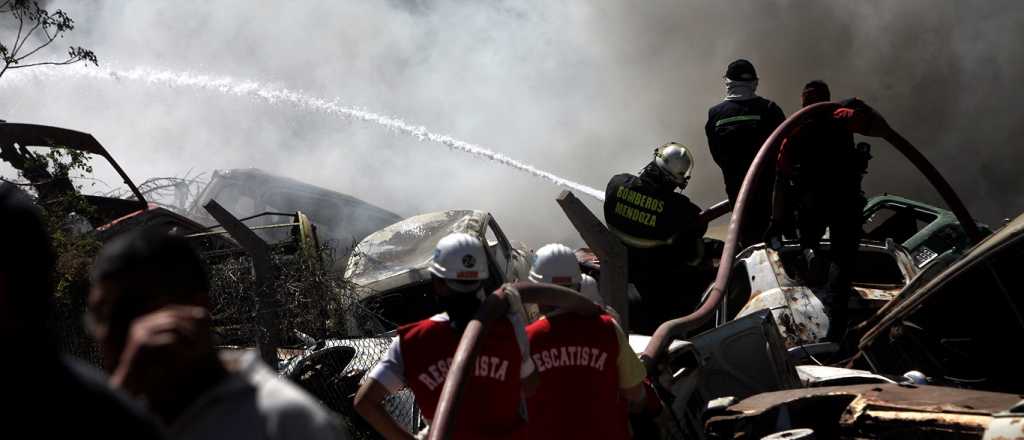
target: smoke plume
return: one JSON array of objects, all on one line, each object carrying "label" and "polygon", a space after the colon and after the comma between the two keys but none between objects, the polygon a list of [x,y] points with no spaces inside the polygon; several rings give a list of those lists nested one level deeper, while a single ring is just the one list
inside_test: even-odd
[{"label": "smoke plume", "polygon": [[[812,79],[825,79],[836,97],[859,96],[880,111],[936,164],[979,218],[993,225],[1020,212],[1024,204],[1018,167],[1024,155],[1016,146],[1024,132],[1017,104],[1024,95],[1017,81],[1024,76],[1024,7],[1015,2],[902,1],[588,2],[474,2],[466,0],[349,2],[74,2],[54,0],[46,7],[65,9],[78,25],[65,41],[94,49],[102,65],[200,72],[251,80],[402,119],[490,149],[599,190],[614,173],[639,171],[655,147],[671,139],[693,147],[699,164],[687,193],[702,206],[725,198],[720,174],[707,152],[703,129],[707,109],[724,95],[721,77],[728,62],[741,56],[754,62],[761,78],[759,94],[779,102],[788,115],[797,109],[801,85]],[[536,247],[551,241],[582,244],[553,200],[561,188],[496,163],[461,154],[359,121],[205,91],[85,79],[59,79],[0,87],[0,119],[66,126],[96,135],[135,180],[221,168],[257,167],[354,195],[403,215],[442,209],[473,207],[493,212],[508,236]],[[939,199],[904,161],[881,141],[875,141],[867,193],[891,192],[937,203]]]}]

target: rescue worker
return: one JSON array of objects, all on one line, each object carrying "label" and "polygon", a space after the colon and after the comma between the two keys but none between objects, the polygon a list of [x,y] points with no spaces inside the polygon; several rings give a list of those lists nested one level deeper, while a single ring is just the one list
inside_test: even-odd
[{"label": "rescue worker", "polygon": [[[814,119],[798,127],[782,144],[777,162],[776,199],[773,207],[772,230],[784,229],[775,225],[795,224],[806,265],[804,280],[812,285],[823,283],[828,273],[819,249],[821,239],[827,227],[829,232],[831,260],[836,269],[835,276],[829,281],[830,301],[830,338],[842,338],[846,328],[847,309],[853,273],[860,239],[862,235],[863,211],[866,201],[861,186],[870,156],[868,144],[855,144],[853,134],[861,131],[857,125],[874,112],[862,102],[854,98],[840,102],[843,107],[832,114]],[[824,81],[816,80],[807,83],[802,92],[803,107],[831,100],[829,87]]]},{"label": "rescue worker", "polygon": [[[464,233],[451,233],[437,243],[429,268],[435,297],[442,309],[447,312],[398,328],[398,337],[382,360],[367,375],[368,379],[359,389],[355,398],[355,409],[386,439],[407,439],[413,436],[391,418],[382,403],[388,395],[406,387],[410,388],[423,415],[428,421],[433,418],[446,377],[462,333],[474,316],[485,297],[483,284],[489,275],[484,246],[478,238]],[[536,385],[537,373],[530,357],[524,321],[519,313],[510,312],[507,320],[495,322],[485,336],[462,395],[463,404],[453,423],[452,439],[507,438],[525,438],[525,404],[521,395],[529,394]]]},{"label": "rescue worker", "polygon": [[[645,401],[644,367],[630,347],[626,335],[609,314],[586,316],[543,307],[544,316],[527,327],[531,356],[539,372],[541,385],[528,400],[530,439],[604,438],[611,439],[630,439],[627,402],[639,405]],[[533,282],[555,284],[580,292],[584,279],[573,251],[562,244],[549,244],[539,249],[528,279]]]},{"label": "rescue worker", "polygon": [[701,210],[684,195],[675,190],[686,189],[693,167],[693,157],[685,146],[672,142],[655,149],[653,160],[636,176],[626,173],[613,176],[607,185],[603,210],[608,228],[627,246],[629,280],[637,289],[639,297],[630,299],[630,324],[633,331],[649,334],[662,322],[693,310],[699,299],[701,287],[694,266],[702,257],[703,235],[708,225],[697,220]]},{"label": "rescue worker", "polygon": [[[785,119],[783,112],[777,104],[756,94],[758,79],[754,65],[745,59],[738,59],[728,65],[724,79],[727,92],[725,100],[709,109],[705,132],[711,155],[722,171],[726,192],[730,203],[735,203],[743,180],[758,151],[767,138]],[[740,232],[739,241],[742,246],[748,246],[762,241],[770,212],[771,187],[774,177],[770,174],[761,176],[760,183],[748,199],[743,228]]]}]

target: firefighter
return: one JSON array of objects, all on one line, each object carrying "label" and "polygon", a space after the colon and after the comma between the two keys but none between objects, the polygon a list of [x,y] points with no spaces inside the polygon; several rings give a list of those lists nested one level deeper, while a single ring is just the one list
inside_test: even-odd
[{"label": "firefighter", "polygon": [[[728,65],[724,79],[727,92],[724,101],[709,109],[705,132],[711,155],[722,171],[727,196],[730,202],[735,203],[743,180],[756,154],[769,135],[784,121],[785,115],[777,104],[756,94],[758,79],[754,66],[746,59],[738,59]],[[770,174],[760,176],[765,185],[759,185],[749,198],[743,228],[740,232],[740,245],[747,246],[762,241],[770,211],[770,186],[773,178]]]},{"label": "firefighter", "polygon": [[[527,327],[532,360],[539,371],[541,385],[535,394],[528,399],[530,439],[598,438],[630,439],[627,402],[639,407],[645,400],[644,367],[630,347],[626,336],[610,314],[585,316],[544,308],[544,316]],[[562,244],[549,244],[539,249],[529,276],[530,281],[537,283],[551,283],[579,291],[584,279],[573,251]]]},{"label": "firefighter", "polygon": [[[482,285],[489,275],[484,246],[478,238],[464,233],[452,233],[439,240],[429,267],[434,294],[444,313],[398,328],[398,337],[382,360],[368,374],[368,380],[360,387],[355,398],[355,409],[386,439],[412,438],[411,434],[394,421],[383,406],[383,401],[388,395],[406,387],[410,388],[423,415],[428,421],[433,418],[446,377],[463,330],[473,318],[486,295]],[[521,395],[531,393],[537,379],[535,367],[530,357],[524,323],[520,313],[510,312],[509,319],[495,322],[485,336],[463,392],[463,404],[453,423],[452,439],[506,438],[525,438],[525,404]]]},{"label": "firefighter", "polygon": [[701,261],[703,250],[703,235],[708,225],[697,220],[701,210],[684,195],[678,192],[687,186],[693,167],[693,157],[685,146],[671,142],[655,149],[653,160],[636,176],[626,173],[613,176],[607,185],[603,210],[608,227],[627,247],[629,280],[637,289],[640,298],[631,299],[630,322],[633,330],[649,334],[662,322],[692,310],[697,304],[700,288],[695,265]]},{"label": "firefighter", "polygon": [[[772,230],[789,228],[776,228],[776,224],[795,224],[806,266],[804,279],[811,285],[821,284],[826,280],[828,269],[819,250],[820,242],[827,228],[829,232],[831,260],[836,269],[828,284],[830,294],[830,338],[840,339],[845,332],[849,297],[859,242],[862,235],[863,209],[866,202],[861,186],[870,156],[868,144],[855,144],[853,134],[863,130],[858,126],[874,112],[858,99],[841,101],[842,108],[832,114],[814,119],[800,126],[783,142],[777,161],[775,189],[776,199],[772,220]],[[802,91],[803,107],[831,100],[829,87],[824,81],[816,80],[808,83]]]}]

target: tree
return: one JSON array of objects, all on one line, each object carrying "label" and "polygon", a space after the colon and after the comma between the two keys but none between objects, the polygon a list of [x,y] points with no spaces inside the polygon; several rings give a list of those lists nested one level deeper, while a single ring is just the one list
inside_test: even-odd
[{"label": "tree", "polygon": [[34,0],[0,0],[0,16],[5,21],[11,19],[18,24],[16,35],[9,46],[0,41],[0,56],[3,64],[0,70],[0,77],[9,70],[45,65],[67,65],[83,61],[98,65],[96,56],[92,51],[79,46],[69,46],[66,59],[62,60],[39,61],[33,62],[26,60],[41,50],[47,47],[57,39],[62,38],[65,33],[74,29],[74,21],[66,13],[59,9],[52,13],[43,8]]}]

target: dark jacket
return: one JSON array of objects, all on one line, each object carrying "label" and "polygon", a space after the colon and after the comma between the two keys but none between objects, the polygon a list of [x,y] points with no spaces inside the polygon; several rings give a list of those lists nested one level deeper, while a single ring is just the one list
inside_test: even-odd
[{"label": "dark jacket", "polygon": [[[830,199],[861,196],[861,184],[870,156],[869,152],[858,149],[854,141],[853,129],[850,125],[852,115],[843,118],[841,111],[833,114],[820,116],[799,126],[783,143],[777,161],[777,172],[781,180],[789,183],[797,194],[824,197]],[[845,100],[840,102],[844,109],[860,111],[855,100]]]},{"label": "dark jacket", "polygon": [[699,243],[706,229],[706,224],[698,224],[697,217],[702,210],[685,196],[674,191],[675,185],[657,178],[651,170],[637,176],[626,174],[615,175],[608,183],[604,205],[605,219],[609,227],[628,247],[630,279],[647,276],[665,267],[680,267],[699,255]]},{"label": "dark jacket", "polygon": [[[727,194],[730,200],[734,202],[746,173],[758,150],[770,134],[784,121],[785,117],[780,107],[773,102],[761,97],[740,101],[724,101],[710,109],[705,129],[711,155],[722,171]],[[772,182],[771,176],[763,175],[764,182]]]}]

